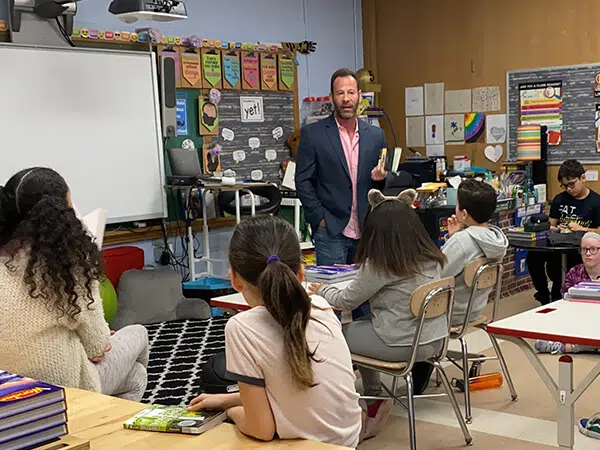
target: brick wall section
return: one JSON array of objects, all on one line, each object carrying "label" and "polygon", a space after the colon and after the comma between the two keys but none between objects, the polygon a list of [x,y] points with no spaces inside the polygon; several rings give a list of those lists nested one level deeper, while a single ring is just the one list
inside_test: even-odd
[{"label": "brick wall section", "polygon": [[[515,276],[514,264],[515,262],[515,250],[510,246],[504,259],[503,258],[504,271],[502,283],[502,298],[508,297],[533,288],[530,276]],[[514,226],[514,209],[509,209],[498,213],[497,225],[504,231]]]}]

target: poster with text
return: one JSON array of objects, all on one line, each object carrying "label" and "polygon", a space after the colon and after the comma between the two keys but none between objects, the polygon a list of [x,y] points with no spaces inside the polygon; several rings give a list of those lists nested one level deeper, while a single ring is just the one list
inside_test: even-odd
[{"label": "poster with text", "polygon": [[596,104],[595,118],[596,140],[596,152],[600,152],[600,104]]},{"label": "poster with text", "polygon": [[563,116],[562,113],[562,81],[551,81],[547,82],[527,83],[519,84],[520,104],[520,125],[541,125],[547,127],[548,145],[555,146],[560,145],[562,141]]},{"label": "poster with text", "polygon": [[178,93],[176,101],[176,118],[177,132],[177,136],[186,136],[190,133],[188,131],[187,110],[187,96],[183,96]]}]

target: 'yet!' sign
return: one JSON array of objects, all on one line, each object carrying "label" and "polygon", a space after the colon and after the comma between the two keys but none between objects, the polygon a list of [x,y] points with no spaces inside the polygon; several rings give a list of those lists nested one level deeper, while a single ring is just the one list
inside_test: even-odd
[{"label": "'yet!' sign", "polygon": [[245,96],[240,96],[241,118],[241,122],[264,122],[263,98],[255,96],[251,97]]}]

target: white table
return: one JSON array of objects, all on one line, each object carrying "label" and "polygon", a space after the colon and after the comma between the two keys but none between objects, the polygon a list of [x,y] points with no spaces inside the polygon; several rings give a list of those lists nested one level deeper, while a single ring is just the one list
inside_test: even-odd
[{"label": "white table", "polygon": [[[237,311],[243,311],[248,310],[251,308],[245,300],[242,294],[238,293],[227,295],[213,298],[210,302],[211,306],[223,309],[227,309]],[[348,285],[351,281],[343,281],[332,285],[342,289]],[[306,289],[308,287],[309,283],[305,282],[303,284]]]},{"label": "white table", "polygon": [[487,331],[503,339],[514,343],[521,348],[554,398],[557,403],[557,436],[558,444],[561,449],[574,449],[574,428],[575,422],[574,405],[577,400],[600,374],[600,362],[595,366],[581,382],[577,388],[573,390],[573,358],[569,355],[562,355],[559,359],[559,367],[558,386],[534,350],[524,339],[542,339],[589,346],[600,347],[600,329],[598,322],[600,315],[600,304],[583,303],[560,300],[487,325]]}]

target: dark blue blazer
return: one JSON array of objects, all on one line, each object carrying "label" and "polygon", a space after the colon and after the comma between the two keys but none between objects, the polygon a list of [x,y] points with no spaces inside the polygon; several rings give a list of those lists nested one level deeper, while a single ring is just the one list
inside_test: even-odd
[{"label": "dark blue blazer", "polygon": [[[295,183],[298,197],[302,203],[307,221],[314,232],[324,218],[330,236],[336,236],[342,232],[349,222],[352,204],[352,185],[348,165],[339,134],[336,120],[333,115],[315,123],[307,125],[302,128],[296,163]],[[373,182],[370,171],[378,164],[381,150],[386,146],[383,130],[358,119],[359,141],[359,158],[357,184],[357,202],[359,222],[361,229],[368,209],[368,193],[371,188],[383,188],[384,183]]]}]

